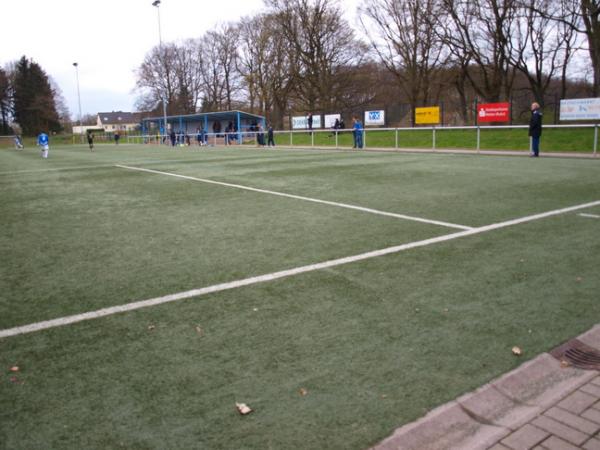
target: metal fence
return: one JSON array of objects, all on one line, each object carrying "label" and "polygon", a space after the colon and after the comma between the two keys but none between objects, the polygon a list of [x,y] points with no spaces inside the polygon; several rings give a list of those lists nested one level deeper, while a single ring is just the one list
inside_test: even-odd
[{"label": "metal fence", "polygon": [[[507,150],[528,151],[531,147],[526,125],[513,125],[511,126],[476,126],[377,128],[365,128],[362,132],[363,147],[371,149],[427,149],[432,150],[451,149],[470,150],[477,152],[484,150]],[[545,125],[542,140],[542,151],[591,153],[595,157],[598,152],[598,124],[581,124],[577,125]],[[313,130],[289,130],[273,132],[276,146],[290,147],[348,149],[354,146],[354,131],[350,129],[340,130],[317,129]],[[206,145],[210,146],[231,145],[251,145],[260,146],[267,145],[267,132],[236,132],[234,133],[205,133],[201,142],[194,133],[177,138],[176,145]],[[126,141],[130,143],[172,145],[168,137],[159,135],[133,136],[128,134]]]}]

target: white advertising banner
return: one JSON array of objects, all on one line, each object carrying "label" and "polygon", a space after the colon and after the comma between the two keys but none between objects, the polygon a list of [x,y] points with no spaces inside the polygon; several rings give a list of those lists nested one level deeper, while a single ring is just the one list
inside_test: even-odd
[{"label": "white advertising banner", "polygon": [[[308,123],[307,116],[292,116],[292,129],[308,129]],[[313,115],[313,129],[321,128],[321,115]]]},{"label": "white advertising banner", "polygon": [[324,127],[327,128],[333,128],[334,125],[336,120],[340,121],[341,119],[341,114],[331,114],[329,115],[325,115],[324,118]]},{"label": "white advertising banner", "polygon": [[365,111],[364,118],[364,126],[373,125],[385,125],[385,110],[378,110],[376,111]]},{"label": "white advertising banner", "polygon": [[560,120],[596,120],[600,119],[600,98],[586,98],[584,99],[568,99],[560,101]]}]

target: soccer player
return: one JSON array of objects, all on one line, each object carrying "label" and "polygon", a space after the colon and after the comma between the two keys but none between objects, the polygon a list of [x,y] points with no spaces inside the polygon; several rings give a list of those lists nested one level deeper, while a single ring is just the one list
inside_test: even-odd
[{"label": "soccer player", "polygon": [[90,150],[93,151],[94,145],[94,138],[93,133],[92,133],[88,131],[87,134],[87,139]]},{"label": "soccer player", "polygon": [[42,148],[42,158],[46,159],[48,158],[49,148],[49,138],[47,134],[43,132],[42,132],[38,135],[38,139],[37,141],[38,145]]},{"label": "soccer player", "polygon": [[21,137],[19,135],[15,135],[14,140],[16,149],[21,150],[25,147],[24,146],[22,143]]}]

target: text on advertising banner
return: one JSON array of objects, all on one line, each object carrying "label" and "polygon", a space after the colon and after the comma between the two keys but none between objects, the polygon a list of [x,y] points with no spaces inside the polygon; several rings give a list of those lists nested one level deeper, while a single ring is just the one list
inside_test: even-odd
[{"label": "text on advertising banner", "polygon": [[583,99],[566,99],[560,101],[560,120],[600,120],[600,98],[585,98]]},{"label": "text on advertising banner", "polygon": [[478,122],[482,122],[486,123],[493,122],[506,122],[510,121],[510,103],[506,102],[502,103],[497,103],[477,104],[477,114]]},{"label": "text on advertising banner", "polygon": [[377,110],[375,111],[365,111],[364,116],[364,126],[373,125],[385,125],[385,110]]},{"label": "text on advertising banner", "polygon": [[440,106],[434,107],[427,107],[415,108],[415,124],[440,124]]}]

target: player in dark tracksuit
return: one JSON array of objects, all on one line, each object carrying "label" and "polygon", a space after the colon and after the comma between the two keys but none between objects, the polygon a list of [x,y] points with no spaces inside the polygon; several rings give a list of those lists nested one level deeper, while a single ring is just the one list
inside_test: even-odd
[{"label": "player in dark tracksuit", "polygon": [[540,105],[535,102],[531,106],[531,117],[529,125],[529,135],[531,138],[531,145],[532,157],[539,157],[539,147],[540,139],[542,132],[542,114],[540,110]]}]

